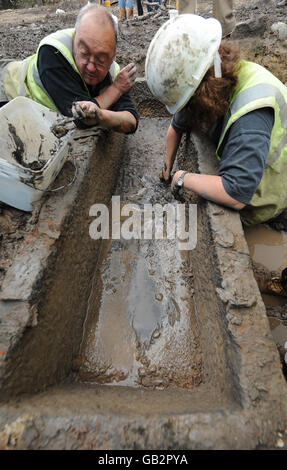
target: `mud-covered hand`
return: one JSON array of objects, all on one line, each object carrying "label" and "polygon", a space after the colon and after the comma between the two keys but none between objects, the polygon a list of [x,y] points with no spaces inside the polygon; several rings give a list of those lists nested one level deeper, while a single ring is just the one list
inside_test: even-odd
[{"label": "mud-covered hand", "polygon": [[101,109],[94,103],[90,101],[78,101],[80,102],[75,102],[72,107],[72,112],[74,120],[75,119],[87,120],[92,121],[94,125],[101,123]]},{"label": "mud-covered hand", "polygon": [[182,186],[178,186],[178,180],[181,173],[180,172],[176,172],[173,176],[171,186],[171,192],[175,199],[181,202],[184,202],[184,195],[183,188]]},{"label": "mud-covered hand", "polygon": [[165,163],[159,175],[160,180],[165,183],[167,184],[171,182],[171,174],[170,170]]},{"label": "mud-covered hand", "polygon": [[127,92],[131,89],[135,82],[136,78],[136,67],[134,63],[130,63],[121,70],[116,77],[113,83],[120,92],[122,94],[126,93]]}]

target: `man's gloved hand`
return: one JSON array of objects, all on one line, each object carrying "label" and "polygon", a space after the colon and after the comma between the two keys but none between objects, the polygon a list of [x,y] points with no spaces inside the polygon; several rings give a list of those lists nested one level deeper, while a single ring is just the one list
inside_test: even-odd
[{"label": "man's gloved hand", "polygon": [[101,121],[101,109],[94,103],[90,101],[78,101],[80,102],[75,102],[72,107],[72,112],[74,120],[75,119],[86,120],[92,120],[94,125],[99,124]]},{"label": "man's gloved hand", "polygon": [[134,63],[130,63],[121,70],[116,77],[113,83],[118,89],[119,90],[121,94],[123,94],[127,92],[131,89],[135,82],[136,78],[136,71],[137,71],[136,67]]}]

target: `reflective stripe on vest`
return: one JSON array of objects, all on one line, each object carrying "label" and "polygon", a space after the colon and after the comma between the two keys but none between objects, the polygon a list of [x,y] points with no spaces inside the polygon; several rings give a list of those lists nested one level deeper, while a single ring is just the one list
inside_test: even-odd
[{"label": "reflective stripe on vest", "polygon": [[[14,74],[13,79],[18,81],[18,85],[13,88],[18,91],[16,95],[8,97],[11,99],[19,95],[19,82],[20,80],[20,95],[28,97],[58,112],[58,110],[52,99],[51,99],[40,78],[37,68],[38,55],[40,48],[44,45],[51,45],[57,49],[71,65],[77,73],[81,76],[75,63],[73,56],[73,42],[74,28],[70,28],[65,30],[60,30],[49,35],[41,41],[37,49],[37,53],[29,57],[20,63],[19,68],[19,72]],[[120,70],[119,65],[115,62],[113,62],[109,70],[112,82],[114,81]],[[87,85],[82,78],[83,85],[90,97]],[[11,76],[9,76],[9,80],[11,81]],[[102,93],[103,89],[99,92]]]},{"label": "reflective stripe on vest", "polygon": [[[231,124],[226,128],[226,125],[232,115],[251,102],[259,99],[266,98],[272,96],[276,97],[276,99],[279,105],[280,111],[281,123],[287,123],[287,103],[279,89],[273,85],[269,84],[259,84],[246,89],[237,95],[230,107],[229,113],[223,127],[225,129],[224,134],[225,135]],[[273,153],[269,155],[266,166],[271,166],[277,159],[280,155],[282,150],[287,143],[287,133],[282,139],[279,145]],[[220,146],[222,144],[223,138],[221,138]]]},{"label": "reflective stripe on vest", "polygon": [[25,83],[26,68],[27,68],[28,63],[27,59],[26,59],[22,61],[20,68],[20,96],[24,96],[27,97],[27,95],[24,83]]}]

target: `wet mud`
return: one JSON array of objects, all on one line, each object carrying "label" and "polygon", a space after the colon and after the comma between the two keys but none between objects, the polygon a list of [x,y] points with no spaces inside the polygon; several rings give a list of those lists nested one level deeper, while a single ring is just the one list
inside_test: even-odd
[{"label": "wet mud", "polygon": [[[86,0],[63,0],[53,4],[49,4],[39,7],[18,10],[0,11],[0,29],[1,33],[0,58],[22,59],[35,52],[39,42],[46,35],[57,30],[73,26],[80,7],[86,4]],[[285,41],[279,41],[275,34],[270,34],[270,26],[275,22],[287,20],[285,8],[276,8],[276,2],[261,0],[254,1],[234,0],[234,10],[237,23],[246,22],[252,22],[248,28],[239,29],[235,39],[242,47],[242,56],[258,62],[267,67],[285,83],[287,79],[287,62]],[[129,21],[119,21],[119,27],[117,57],[117,61],[122,67],[132,61],[137,65],[139,77],[144,75],[144,65],[146,54],[150,41],[161,24],[169,18],[167,13],[163,12],[159,18],[149,17],[142,21],[137,21],[137,11],[135,7],[134,12],[135,18]],[[203,16],[208,17],[212,16],[212,2],[207,0],[198,1],[198,12]],[[111,6],[112,13],[119,17],[119,9],[117,4]],[[66,14],[60,15],[55,14],[58,8],[63,9]],[[171,6],[175,5],[175,1],[171,1]],[[146,5],[143,12],[146,13]]]},{"label": "wet mud", "polygon": [[[20,137],[19,137],[15,128],[10,122],[8,125],[9,135],[14,144],[15,150],[12,151],[12,158],[23,167],[28,168],[35,171],[40,170],[44,167],[48,160],[41,159],[42,153],[42,147],[44,136],[40,134],[41,141],[37,156],[36,156],[35,160],[26,162],[25,157],[25,145]],[[50,156],[55,153],[56,149],[52,149],[54,150],[50,152]]]},{"label": "wet mud", "polygon": [[0,203],[0,228],[1,232],[0,237],[0,288],[7,271],[20,248],[25,237],[33,225],[28,221],[31,219],[31,215],[29,214],[6,205],[4,203]]},{"label": "wet mud", "polygon": [[272,334],[280,355],[282,369],[287,380],[286,360],[285,355],[287,351],[287,295],[284,291],[282,295],[276,285],[270,287],[270,292],[261,288],[264,281],[264,277],[270,279],[275,278],[276,280],[280,279],[281,273],[287,266],[287,235],[286,231],[275,230],[266,224],[245,228],[245,234],[254,266],[254,270],[255,276],[258,280],[258,285],[262,293],[262,298],[264,302]]},{"label": "wet mud", "polygon": [[10,122],[8,125],[9,132],[11,137],[14,142],[16,148],[15,149],[12,153],[13,158],[19,163],[21,164],[22,162],[24,150],[24,145],[22,141],[18,136],[15,128]]},{"label": "wet mud", "polygon": [[[113,210],[123,213],[124,207],[141,218],[141,239],[132,239],[107,240],[102,244],[101,259],[95,272],[85,327],[80,362],[79,379],[84,382],[108,383],[161,389],[174,386],[189,389],[201,383],[201,365],[202,361],[198,330],[193,308],[193,295],[194,291],[192,269],[184,251],[178,251],[176,239],[144,239],[144,212],[147,204],[169,205],[175,208],[177,203],[166,186],[159,184],[158,176],[162,163],[163,147],[169,119],[157,119],[141,118],[137,135],[128,138],[122,154],[122,164],[119,176],[119,182],[115,192],[119,205],[114,205]],[[122,231],[127,223],[132,225],[127,212],[120,220]],[[156,220],[149,219],[149,223],[156,224]]]},{"label": "wet mud", "polygon": [[[225,362],[231,363],[237,347],[244,350],[249,329],[241,325],[250,314],[244,315],[243,305],[239,305],[243,320],[231,312],[228,316],[231,328],[227,338],[222,339],[222,314],[216,311],[214,284],[215,276],[210,267],[209,259],[212,243],[201,242],[201,263],[194,267],[184,253],[178,251],[174,240],[136,240],[120,239],[103,241],[93,276],[80,352],[73,363],[73,368],[81,393],[71,398],[69,405],[73,413],[76,406],[84,401],[83,396],[91,390],[97,390],[91,399],[91,404],[97,409],[99,396],[103,397],[100,414],[113,413],[115,403],[117,412],[128,409],[131,402],[134,421],[143,388],[148,390],[149,401],[140,404],[149,414],[162,413],[162,404],[165,413],[173,413],[163,432],[167,438],[173,433],[178,423],[172,428],[175,410],[181,407],[189,416],[192,408],[195,412],[189,429],[181,419],[183,434],[195,435],[200,445],[213,446],[209,442],[216,436],[218,423],[236,440],[238,433],[230,432],[231,422],[220,423],[221,418],[227,414],[225,406],[242,407],[240,387],[235,380],[247,364],[240,362],[230,371]],[[137,135],[128,137],[121,155],[122,163],[115,194],[121,198],[121,210],[128,202],[136,213],[142,215],[145,203],[176,204],[167,188],[159,185],[158,176],[163,160],[165,135],[169,119],[141,119]],[[51,6],[18,12],[0,12],[1,34],[0,57],[23,58],[33,53],[42,37],[58,29],[73,26],[79,7],[87,2],[70,0]],[[120,23],[118,63],[122,66],[133,60],[137,64],[139,75],[143,75],[146,51],[153,34],[167,17],[163,16],[139,22],[133,21]],[[31,216],[4,205],[0,210],[1,237],[0,268],[0,284],[25,237],[34,228]],[[245,56],[267,66],[285,82],[287,78],[286,44],[280,43],[265,25],[262,34],[251,33],[250,37],[238,36]],[[285,235],[281,231],[281,240],[267,242],[266,234],[255,232],[255,240],[248,240],[251,256],[257,261],[276,271],[285,265]],[[263,299],[266,307],[271,329],[282,359],[287,318],[286,299],[264,294]],[[237,21],[246,21],[268,15],[267,25],[275,21],[285,21],[285,9],[276,9],[275,3],[234,1]],[[53,374],[62,357],[56,350],[53,336],[51,343],[52,359],[46,360],[47,350],[43,351],[40,362],[31,342],[34,369],[25,363],[24,375],[35,374],[34,381],[49,366]],[[247,437],[248,427],[257,420],[263,409],[260,396],[268,393],[262,387],[257,393],[258,381],[250,392],[252,402],[247,405],[254,410],[258,401],[258,415],[243,422],[236,416],[232,422],[241,423],[243,435]],[[66,394],[61,403],[56,393],[47,404],[48,416],[55,409],[56,413],[50,424],[58,422],[60,414],[67,408]],[[64,330],[68,340],[81,330],[82,322],[78,321],[76,329],[68,314]],[[140,424],[138,430],[130,429],[130,447],[145,437]],[[200,2],[199,12],[206,16],[211,16],[211,2]],[[198,437],[195,430],[199,409],[203,414],[202,432]],[[259,351],[253,362],[254,367],[260,360],[260,347],[266,350],[266,343],[258,344],[254,335],[254,347]],[[237,329],[243,332],[244,343],[235,341],[235,345],[231,340]],[[70,268],[66,264],[63,279],[75,282]],[[67,307],[61,304],[50,324],[62,319],[61,310]],[[200,227],[202,240],[204,231],[209,241],[210,229],[201,221]],[[279,251],[265,260],[269,243]],[[214,421],[205,410],[214,408],[220,410]],[[88,287],[78,273],[78,281],[82,285],[85,300]],[[279,412],[276,402],[265,425]],[[59,6],[67,9],[66,15],[58,16],[54,13]],[[72,300],[69,313],[75,314],[77,298]],[[78,249],[66,246],[66,259]],[[129,215],[121,215],[121,226],[129,223]],[[90,414],[90,402],[84,411],[84,422]],[[79,274],[83,268],[82,258],[76,264]],[[211,418],[210,436],[206,436],[207,422]],[[64,288],[55,291],[62,302]],[[67,421],[65,416],[62,434],[66,437]],[[55,336],[59,344],[63,342],[58,329]],[[110,174],[103,171],[103,182],[109,180]],[[113,434],[119,423],[114,420],[111,425]],[[54,310],[54,300],[44,308]],[[93,430],[100,427],[100,422],[93,422]],[[68,352],[66,362],[70,364],[72,353]],[[248,381],[244,376],[242,383],[244,391]],[[111,444],[106,437],[102,448]],[[52,439],[60,440],[56,430]],[[252,367],[247,377],[254,377]],[[90,263],[91,251],[85,255]],[[118,15],[118,6],[111,10]],[[262,366],[262,377],[267,374]],[[174,448],[179,445],[174,437]],[[181,448],[187,447],[182,439]],[[78,354],[78,346],[72,350]],[[97,384],[110,385],[103,388]],[[80,224],[74,230],[77,234]],[[46,334],[42,328],[43,340]],[[75,422],[73,414],[72,431]],[[35,390],[35,382],[30,386]]]}]

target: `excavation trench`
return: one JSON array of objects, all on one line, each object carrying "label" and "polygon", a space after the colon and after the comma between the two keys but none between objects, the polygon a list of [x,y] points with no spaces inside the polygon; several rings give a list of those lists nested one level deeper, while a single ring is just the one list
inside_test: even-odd
[{"label": "excavation trench", "polygon": [[[251,448],[273,442],[276,429],[284,429],[286,418],[286,386],[280,368],[279,356],[269,327],[263,302],[253,275],[248,249],[238,214],[206,201],[185,195],[185,203],[175,201],[168,187],[160,183],[158,177],[163,161],[166,133],[170,120],[146,90],[144,81],[138,81],[136,102],[142,115],[137,133],[126,138],[112,133],[89,137],[80,132],[72,148],[78,161],[79,171],[76,183],[62,193],[54,193],[44,202],[37,224],[25,239],[3,280],[0,299],[1,313],[0,348],[0,444],[9,449],[13,440],[19,448],[160,448]],[[179,168],[211,173],[216,172],[216,161],[209,157],[215,149],[199,137],[186,135],[181,145],[178,157]],[[184,207],[181,217],[191,244],[183,250],[177,235],[178,209]],[[104,226],[108,235],[99,240],[96,232],[101,232]],[[54,184],[65,182],[65,169]],[[160,210],[147,218],[147,207]],[[167,232],[173,220],[176,232]],[[19,430],[18,441],[13,437]]]},{"label": "excavation trench", "polygon": [[[122,163],[112,205],[112,217],[121,229],[121,238],[102,242],[100,257],[92,284],[81,354],[82,361],[79,372],[80,380],[85,382],[116,383],[123,385],[163,388],[175,386],[189,389],[202,383],[202,355],[197,320],[195,314],[193,294],[194,290],[192,270],[187,252],[178,250],[176,238],[168,239],[165,221],[172,225],[176,214],[177,204],[170,192],[169,188],[159,184],[158,178],[163,158],[165,137],[169,123],[169,118],[146,118],[141,120],[137,134],[128,140],[122,151],[121,159]],[[147,218],[152,208],[157,208],[159,215]],[[196,237],[196,217],[193,221],[194,234]],[[116,213],[122,216],[115,220]],[[166,212],[160,212],[165,206]],[[176,236],[176,230],[170,236]],[[145,235],[150,237],[145,240]]]}]

